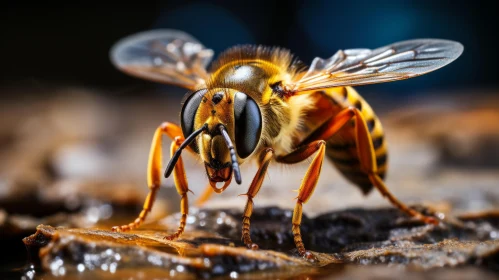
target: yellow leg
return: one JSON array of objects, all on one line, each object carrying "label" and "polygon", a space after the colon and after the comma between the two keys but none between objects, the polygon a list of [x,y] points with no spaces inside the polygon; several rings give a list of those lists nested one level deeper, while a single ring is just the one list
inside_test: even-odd
[{"label": "yellow leg", "polygon": [[[180,209],[181,215],[180,224],[176,232],[168,236],[163,237],[168,240],[172,240],[178,238],[184,231],[186,223],[188,212],[188,198],[187,193],[189,192],[187,180],[182,158],[181,156],[180,156],[174,168],[173,173],[173,177],[176,189],[178,193],[181,197],[180,205]],[[179,136],[172,142],[170,152],[172,158],[173,156],[182,143],[182,142]]]},{"label": "yellow leg", "polygon": [[356,142],[360,161],[363,170],[368,176],[371,182],[378,190],[385,197],[395,206],[409,215],[426,223],[433,224],[438,224],[438,220],[432,217],[426,216],[408,207],[394,196],[388,189],[383,181],[377,173],[377,169],[376,156],[371,137],[365,119],[359,110],[354,107],[349,107],[339,113],[325,125],[320,129],[314,133],[304,141],[306,143],[313,140],[328,139],[336,133],[346,123],[351,119],[355,117],[357,121],[355,122]]},{"label": "yellow leg", "polygon": [[129,224],[113,227],[112,230],[117,232],[128,231],[139,227],[144,221],[151,210],[154,203],[157,192],[160,186],[162,173],[162,149],[161,144],[163,135],[166,135],[175,140],[174,142],[180,143],[184,140],[182,134],[181,128],[174,124],[167,122],[163,122],[156,130],[152,142],[149,157],[147,172],[147,183],[149,188],[149,192],[144,202],[143,209],[135,220]]},{"label": "yellow leg", "polygon": [[317,140],[299,148],[288,155],[278,158],[278,162],[293,163],[305,160],[313,154],[317,152],[310,165],[303,179],[298,193],[297,200],[294,210],[292,220],[292,230],[294,237],[294,241],[298,251],[301,256],[304,256],[310,259],[315,259],[315,256],[307,252],[303,243],[300,228],[302,220],[302,210],[303,204],[307,202],[311,196],[315,188],[319,178],[325,153],[325,141],[321,140]]},{"label": "yellow leg", "polygon": [[262,152],[260,164],[259,168],[246,194],[242,194],[247,196],[247,201],[244,212],[243,217],[242,235],[242,239],[245,244],[248,248],[254,249],[258,249],[258,245],[252,242],[250,235],[250,220],[253,210],[253,199],[259,191],[263,182],[268,166],[274,155],[273,149],[267,148]]},{"label": "yellow leg", "polygon": [[433,217],[423,215],[423,214],[408,207],[394,196],[388,189],[377,173],[377,166],[375,152],[366,122],[359,110],[353,107],[353,111],[355,114],[356,120],[356,139],[359,158],[363,171],[367,173],[371,182],[378,190],[385,197],[395,206],[402,211],[415,218],[429,224],[438,224],[438,220]]}]

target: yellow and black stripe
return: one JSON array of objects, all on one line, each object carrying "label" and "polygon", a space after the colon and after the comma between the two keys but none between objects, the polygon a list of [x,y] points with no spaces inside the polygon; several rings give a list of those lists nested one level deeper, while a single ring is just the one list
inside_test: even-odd
[{"label": "yellow and black stripe", "polygon": [[[355,139],[355,134],[354,129],[355,123],[355,119],[354,118],[329,139],[325,139],[327,143],[326,155],[331,159],[338,170],[350,181],[362,189],[364,194],[367,194],[373,187],[366,173],[361,170]],[[338,112],[350,106],[354,106],[361,112],[365,119],[371,136],[376,156],[376,160],[378,168],[378,175],[384,179],[387,169],[387,150],[382,125],[369,104],[351,87],[342,87],[325,90],[326,95],[332,98]]]}]

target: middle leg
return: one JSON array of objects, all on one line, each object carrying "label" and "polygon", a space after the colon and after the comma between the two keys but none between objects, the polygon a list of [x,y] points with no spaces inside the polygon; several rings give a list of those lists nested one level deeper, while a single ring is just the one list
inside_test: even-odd
[{"label": "middle leg", "polygon": [[295,244],[300,255],[313,260],[316,258],[305,249],[301,234],[300,227],[302,220],[302,210],[303,206],[310,198],[317,184],[325,154],[325,150],[326,142],[322,140],[317,140],[301,147],[286,156],[276,158],[278,162],[286,163],[290,164],[299,162],[305,160],[313,154],[317,152],[310,165],[302,181],[297,198],[297,201],[294,209],[292,221],[292,229]]}]

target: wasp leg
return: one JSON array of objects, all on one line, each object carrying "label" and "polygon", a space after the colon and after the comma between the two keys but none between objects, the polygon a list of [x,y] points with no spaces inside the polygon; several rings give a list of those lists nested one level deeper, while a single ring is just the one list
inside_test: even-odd
[{"label": "wasp leg", "polygon": [[139,227],[143,222],[151,210],[158,190],[159,190],[162,173],[162,150],[161,143],[163,135],[166,135],[175,140],[178,136],[178,143],[183,141],[183,134],[180,127],[174,124],[167,122],[163,122],[156,130],[152,142],[150,150],[147,172],[147,183],[149,188],[149,192],[145,200],[142,211],[134,221],[126,225],[112,227],[112,230],[118,232],[128,231]]},{"label": "wasp leg", "polygon": [[292,221],[292,230],[294,237],[294,241],[300,255],[312,260],[316,260],[315,256],[305,250],[301,235],[300,227],[302,219],[302,210],[303,204],[307,202],[311,196],[317,184],[321,169],[325,153],[326,142],[322,140],[318,140],[301,147],[289,154],[285,156],[277,158],[277,161],[290,164],[302,161],[306,159],[316,152],[317,152],[310,165],[302,181],[297,198],[297,201],[294,209]]},{"label": "wasp leg", "polygon": [[367,127],[366,121],[360,111],[354,107],[349,107],[340,112],[337,116],[330,120],[317,131],[305,140],[304,143],[317,139],[327,139],[334,135],[345,123],[354,117],[359,121],[355,121],[356,138],[356,142],[360,161],[363,171],[367,173],[370,181],[378,190],[385,197],[395,206],[404,212],[413,217],[426,223],[434,224],[438,224],[438,220],[432,217],[426,216],[408,207],[394,196],[388,189],[377,173],[377,167],[375,151],[372,142],[371,136]]},{"label": "wasp leg", "polygon": [[365,120],[359,110],[355,108],[351,108],[356,118],[355,126],[356,134],[357,149],[362,170],[367,173],[371,182],[385,198],[386,198],[395,206],[407,214],[417,219],[429,224],[438,224],[438,220],[433,217],[423,215],[423,214],[410,208],[396,198],[388,189],[377,173],[377,166],[375,152],[370,134]]},{"label": "wasp leg", "polygon": [[244,243],[248,248],[253,249],[258,249],[258,245],[252,242],[250,235],[250,220],[253,210],[253,198],[256,196],[260,189],[262,184],[269,164],[274,155],[274,150],[270,148],[266,148],[262,153],[259,169],[256,173],[254,178],[246,194],[242,194],[247,196],[247,201],[244,212],[243,217],[242,235],[242,239]]},{"label": "wasp leg", "polygon": [[[176,189],[178,193],[181,197],[180,205],[180,209],[181,215],[180,224],[176,232],[168,236],[163,237],[168,240],[173,240],[179,237],[184,231],[186,223],[188,211],[188,198],[187,194],[190,190],[188,189],[188,185],[185,171],[183,163],[182,157],[180,156],[174,168],[173,173],[173,177]],[[177,136],[173,142],[172,141],[170,152],[172,158],[173,156],[184,140]]]},{"label": "wasp leg", "polygon": [[352,108],[348,108],[341,111],[335,116],[331,118],[324,124],[318,129],[303,141],[300,145],[302,146],[317,140],[321,140],[328,139],[338,132],[343,126],[355,116],[354,110],[353,106]]},{"label": "wasp leg", "polygon": [[196,201],[195,204],[197,207],[201,207],[214,193],[213,189],[209,183],[201,195]]}]

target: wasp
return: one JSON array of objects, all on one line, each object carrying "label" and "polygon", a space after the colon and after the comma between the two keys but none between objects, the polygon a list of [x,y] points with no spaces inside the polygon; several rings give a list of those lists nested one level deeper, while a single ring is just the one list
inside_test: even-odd
[{"label": "wasp", "polygon": [[384,182],[387,169],[387,148],[381,123],[370,106],[352,86],[388,82],[415,77],[443,67],[458,58],[464,49],[459,42],[437,39],[419,39],[400,42],[375,49],[358,49],[340,50],[328,59],[315,58],[308,68],[287,50],[282,48],[246,45],[236,46],[228,49],[212,62],[213,53],[190,35],[177,30],[161,29],[134,34],[119,41],[111,48],[111,60],[117,68],[130,75],[158,82],[180,86],[189,90],[184,99],[180,115],[180,126],[166,121],[155,130],[150,151],[147,172],[148,195],[141,212],[133,222],[121,226],[113,227],[113,231],[126,231],[139,227],[152,207],[161,182],[162,160],[162,137],[167,136],[173,140],[170,149],[171,158],[163,175],[167,178],[172,174],[176,189],[181,198],[180,206],[181,216],[180,224],[176,232],[165,237],[168,241],[177,238],[184,232],[188,211],[188,197],[189,189],[181,154],[185,149],[203,161],[209,183],[204,198],[213,193],[222,193],[234,178],[237,184],[243,183],[239,165],[254,159],[259,167],[245,194],[247,199],[242,222],[242,240],[248,248],[257,249],[250,236],[250,223],[254,201],[260,189],[270,163],[294,164],[312,158],[299,188],[294,209],[291,228],[299,255],[309,258],[315,257],[305,249],[300,230],[303,205],[311,198],[319,178],[324,158],[328,157],[339,171],[365,194],[375,188],[397,208],[424,223],[438,224],[438,220],[408,207],[391,193]]}]

